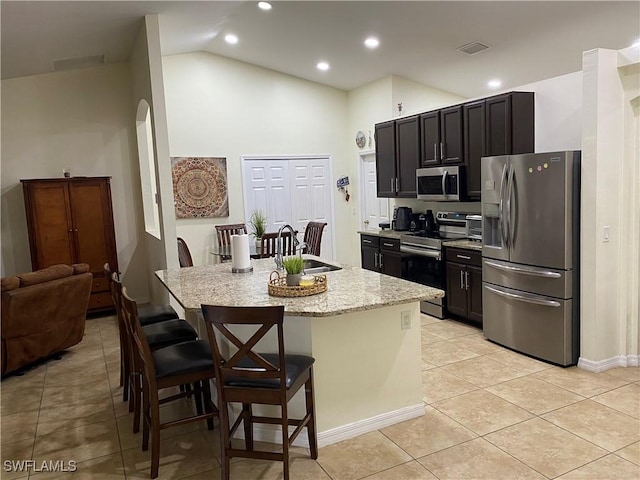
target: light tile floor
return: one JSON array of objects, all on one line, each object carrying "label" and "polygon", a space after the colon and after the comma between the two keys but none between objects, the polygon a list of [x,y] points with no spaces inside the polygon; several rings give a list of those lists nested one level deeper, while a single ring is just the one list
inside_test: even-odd
[{"label": "light tile floor", "polygon": [[[562,369],[525,357],[486,341],[478,328],[447,320],[439,320],[422,315],[423,399],[426,405],[426,415],[320,449],[318,461],[309,460],[307,450],[296,448],[292,454],[291,478],[295,480],[328,479],[414,480],[423,479],[543,479],[547,478],[613,480],[640,479],[640,368],[615,368],[599,375],[575,368]],[[131,434],[131,417],[121,399],[117,325],[114,316],[88,320],[84,340],[57,360],[48,361],[19,376],[10,377],[1,382],[1,454],[3,468],[6,460],[76,460],[78,468],[72,479],[149,479],[149,453],[140,450],[140,434]],[[210,433],[204,425],[193,424],[162,431],[160,479],[220,479],[218,429]],[[283,478],[281,463],[233,459],[232,478],[238,480],[267,480]],[[1,479],[65,479],[70,475],[51,472],[27,473],[2,470]],[[162,416],[168,419],[191,407],[186,403],[162,407]]]}]

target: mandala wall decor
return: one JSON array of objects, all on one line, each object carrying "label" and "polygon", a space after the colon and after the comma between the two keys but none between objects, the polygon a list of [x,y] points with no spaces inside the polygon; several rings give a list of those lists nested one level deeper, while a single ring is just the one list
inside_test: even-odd
[{"label": "mandala wall decor", "polygon": [[228,217],[229,213],[228,202],[228,192],[226,158],[220,157],[171,157],[174,198],[177,218]]}]

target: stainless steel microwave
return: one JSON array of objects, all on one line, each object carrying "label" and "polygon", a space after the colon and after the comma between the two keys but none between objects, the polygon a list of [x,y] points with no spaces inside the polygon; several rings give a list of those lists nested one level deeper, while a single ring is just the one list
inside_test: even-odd
[{"label": "stainless steel microwave", "polygon": [[450,166],[446,167],[441,167],[421,168],[416,170],[417,184],[417,198],[422,200],[439,201],[458,201],[463,200],[465,195],[464,190],[465,187],[464,166]]}]

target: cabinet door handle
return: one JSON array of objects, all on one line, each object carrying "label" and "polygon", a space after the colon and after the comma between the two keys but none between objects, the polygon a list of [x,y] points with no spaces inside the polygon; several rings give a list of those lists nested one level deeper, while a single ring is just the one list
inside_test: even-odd
[{"label": "cabinet door handle", "polygon": [[434,160],[438,160],[437,145],[437,143],[434,143]]},{"label": "cabinet door handle", "polygon": [[397,176],[395,179],[395,191],[396,193],[399,192],[399,180]]},{"label": "cabinet door handle", "polygon": [[379,255],[379,267],[382,271],[383,267],[383,255],[381,252]]},{"label": "cabinet door handle", "polygon": [[470,260],[471,258],[472,257],[468,256],[456,254],[456,257],[461,259]]},{"label": "cabinet door handle", "polygon": [[393,243],[389,243],[383,242],[383,246],[388,247],[394,247],[394,244]]},{"label": "cabinet door handle", "polygon": [[464,277],[464,271],[460,271],[460,288],[461,290],[465,290]]},{"label": "cabinet door handle", "polygon": [[444,142],[441,142],[440,145],[440,159],[443,160],[445,159],[445,155],[444,153],[445,149],[445,145]]},{"label": "cabinet door handle", "polygon": [[392,178],[390,179],[391,181],[391,191],[394,192],[395,192],[394,181],[396,179]]},{"label": "cabinet door handle", "polygon": [[378,268],[378,252],[375,252],[374,255],[374,268]]},{"label": "cabinet door handle", "polygon": [[468,290],[469,288],[469,274],[467,270],[465,273],[465,289]]},{"label": "cabinet door handle", "polygon": [[373,242],[370,240],[363,239],[362,242],[366,244],[370,244]]}]

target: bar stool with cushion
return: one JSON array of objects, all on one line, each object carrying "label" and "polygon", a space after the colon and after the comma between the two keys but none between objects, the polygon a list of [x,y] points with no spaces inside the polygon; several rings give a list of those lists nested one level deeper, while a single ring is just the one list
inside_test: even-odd
[{"label": "bar stool with cushion", "polygon": [[[122,293],[122,301],[124,320],[131,337],[135,358],[139,359],[143,382],[143,426],[142,447],[143,451],[149,450],[149,440],[151,440],[151,478],[157,478],[159,469],[159,456],[160,432],[163,429],[206,419],[209,430],[213,430],[213,418],[218,416],[218,410],[212,401],[209,382],[215,375],[211,352],[207,340],[195,340],[179,343],[152,351],[148,338],[137,318],[137,303],[131,299],[123,288]],[[196,398],[196,414],[188,417],[162,423],[160,421],[160,405],[186,397],[192,395]],[[191,383],[195,388],[161,399],[159,397],[159,390]]]},{"label": "bar stool with cushion", "polygon": [[[278,232],[273,232],[271,233],[264,233],[261,239],[261,248],[260,250],[261,258],[275,257],[277,252],[277,242]],[[295,255],[296,251],[296,242],[290,232],[284,232],[281,234],[282,248],[282,253],[284,256],[291,255]],[[297,235],[298,231],[294,231],[295,235]]]},{"label": "bar stool with cushion", "polygon": [[[123,402],[129,399],[129,411],[134,412],[133,427],[133,433],[139,432],[139,427],[142,386],[140,376],[142,372],[140,363],[136,357],[129,326],[126,324],[123,306],[123,287],[113,274],[111,284],[113,300],[119,307],[119,317],[123,327],[124,337],[121,348],[126,353],[121,357],[125,359],[124,366]],[[197,339],[197,332],[188,322],[182,319],[172,319],[142,326],[141,327],[149,346],[152,351],[171,345]]]},{"label": "bar stool with cushion", "polygon": [[[234,307],[201,305],[213,356],[220,419],[222,454],[222,480],[229,480],[231,457],[239,457],[283,461],[283,479],[289,480],[289,449],[298,434],[306,427],[309,441],[311,459],[318,457],[313,385],[313,358],[308,356],[285,354],[283,327],[284,306]],[[281,426],[282,449],[281,453],[254,450],[253,437],[254,422]],[[305,391],[306,413],[302,419],[289,419],[287,403],[303,386]],[[257,353],[252,348],[273,328],[277,329],[278,353]],[[281,417],[253,416],[251,404],[281,405]],[[233,448],[230,440],[241,423],[244,427],[245,449]],[[254,327],[255,331],[247,341],[242,341],[229,329],[235,326]],[[230,403],[242,403],[242,411],[234,424],[230,425],[228,408]],[[236,348],[227,355],[222,353],[228,351],[226,340]],[[289,437],[288,429],[289,425],[297,427]]]},{"label": "bar stool with cushion", "polygon": [[[223,246],[227,246],[231,245],[231,235],[247,234],[247,230],[246,226],[243,222],[239,224],[235,224],[215,225],[217,240],[219,247]],[[232,256],[228,255],[220,255],[221,261],[230,260]]]},{"label": "bar stool with cushion", "polygon": [[[113,303],[117,313],[120,345],[120,385],[124,386],[128,384],[129,370],[129,364],[128,351],[125,340],[125,332],[122,320],[120,300],[117,298],[113,288],[114,277],[119,282],[119,272],[112,272],[109,263],[105,263],[103,267],[105,277],[107,280]],[[178,315],[170,305],[150,305],[142,307],[138,310],[139,314],[139,321],[143,326],[174,319],[178,319]],[[128,388],[124,388],[123,393],[123,401],[127,401],[128,397]]]},{"label": "bar stool with cushion", "polygon": [[309,222],[306,227],[304,235],[304,242],[307,246],[307,249],[305,253],[308,253],[316,256],[320,256],[322,234],[324,229],[327,224],[326,222]]}]

